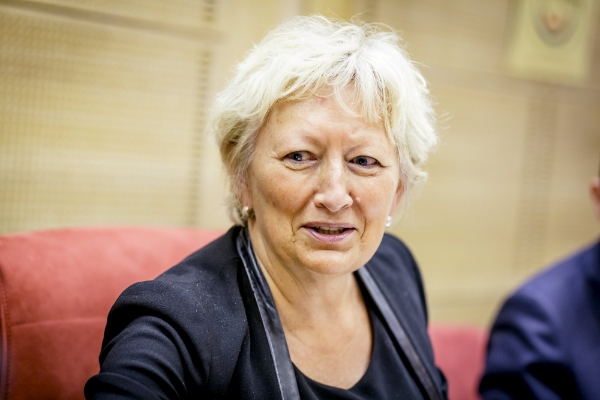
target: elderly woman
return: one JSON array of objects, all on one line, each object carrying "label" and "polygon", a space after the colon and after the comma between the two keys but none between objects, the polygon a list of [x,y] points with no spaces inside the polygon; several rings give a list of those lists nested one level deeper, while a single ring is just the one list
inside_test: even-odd
[{"label": "elderly woman", "polygon": [[438,399],[446,397],[444,378],[435,367],[426,328],[427,317],[422,283],[416,263],[404,243],[384,233],[401,202],[405,203],[414,187],[425,179],[421,167],[436,139],[426,82],[398,44],[400,37],[370,24],[357,25],[318,17],[296,17],[269,33],[239,66],[234,80],[216,99],[213,124],[230,181],[229,213],[236,226],[153,281],[134,284],[120,296],[110,313],[103,342],[100,373],[89,380],[85,392],[88,399],[154,398],[305,399]]}]

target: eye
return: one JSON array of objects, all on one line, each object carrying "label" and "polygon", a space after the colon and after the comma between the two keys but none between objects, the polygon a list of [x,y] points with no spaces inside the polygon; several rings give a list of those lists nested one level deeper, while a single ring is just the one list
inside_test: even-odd
[{"label": "eye", "polygon": [[351,160],[351,162],[361,167],[365,167],[367,168],[377,166],[381,164],[375,159],[375,158],[367,156],[358,156]]},{"label": "eye", "polygon": [[303,164],[307,162],[311,161],[315,159],[313,155],[310,153],[306,151],[295,151],[288,154],[284,157],[284,161],[285,161],[292,164]]},{"label": "eye", "polygon": [[293,152],[287,155],[287,158],[288,156],[290,160],[297,162],[305,161],[308,157],[306,153],[306,152],[299,151],[297,152]]}]

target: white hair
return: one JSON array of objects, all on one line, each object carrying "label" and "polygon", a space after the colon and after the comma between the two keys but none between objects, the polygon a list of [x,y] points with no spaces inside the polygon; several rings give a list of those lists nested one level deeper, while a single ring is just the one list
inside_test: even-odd
[{"label": "white hair", "polygon": [[266,120],[276,102],[308,98],[324,88],[331,88],[340,105],[350,112],[350,107],[341,100],[340,91],[349,86],[353,88],[355,100],[360,101],[362,116],[369,122],[382,121],[387,133],[397,148],[405,205],[414,188],[426,180],[427,175],[422,166],[430,150],[438,141],[426,81],[403,49],[399,35],[383,25],[370,23],[350,23],[318,16],[297,16],[285,22],[267,34],[265,38],[251,50],[237,68],[235,76],[226,89],[217,95],[213,108],[212,122],[229,180],[230,192],[227,206],[230,217],[235,224],[245,224],[241,211],[240,195],[252,157],[257,133]]}]

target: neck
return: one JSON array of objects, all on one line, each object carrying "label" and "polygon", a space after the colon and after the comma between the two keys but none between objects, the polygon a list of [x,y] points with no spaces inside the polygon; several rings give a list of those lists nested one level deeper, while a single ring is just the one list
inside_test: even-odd
[{"label": "neck", "polygon": [[301,328],[321,326],[325,324],[350,325],[354,324],[354,311],[365,307],[357,281],[352,273],[347,273],[336,275],[329,275],[316,273],[302,266],[291,263],[285,263],[268,253],[265,246],[257,235],[253,235],[250,229],[250,235],[257,260],[271,291],[283,325],[286,331]]}]

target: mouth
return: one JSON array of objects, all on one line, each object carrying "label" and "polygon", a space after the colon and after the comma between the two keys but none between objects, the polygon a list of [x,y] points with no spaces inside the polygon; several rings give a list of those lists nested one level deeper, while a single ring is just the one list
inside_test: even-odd
[{"label": "mouth", "polygon": [[314,222],[304,225],[304,228],[311,238],[317,242],[328,246],[338,243],[345,243],[353,234],[356,229],[352,224],[343,223]]},{"label": "mouth", "polygon": [[354,225],[350,223],[343,223],[339,222],[335,223],[331,222],[318,222],[307,223],[304,227],[310,234],[310,236],[319,241],[323,241],[330,244],[346,240],[356,229]]},{"label": "mouth", "polygon": [[311,229],[321,234],[330,235],[337,235],[349,230],[351,229],[349,228],[337,227],[315,226],[313,227],[308,227]]}]

